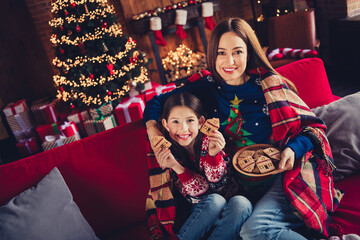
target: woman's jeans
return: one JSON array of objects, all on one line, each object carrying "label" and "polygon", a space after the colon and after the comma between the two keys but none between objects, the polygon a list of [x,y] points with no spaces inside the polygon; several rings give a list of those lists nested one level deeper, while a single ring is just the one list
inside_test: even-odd
[{"label": "woman's jeans", "polygon": [[205,236],[207,232],[213,229],[209,238],[207,239],[224,239],[228,240],[235,239],[240,239],[239,235],[241,227],[245,221],[251,214],[252,210],[252,206],[249,200],[242,196],[233,196],[228,202],[220,195],[215,193],[207,196],[198,203],[193,206],[191,215],[185,222],[178,234],[179,239],[188,240],[198,240]]},{"label": "woman's jeans", "polygon": [[305,223],[293,213],[285,196],[280,174],[271,188],[255,206],[252,214],[245,222],[241,229],[240,236],[245,240],[265,240],[269,239],[300,240],[306,240],[306,238],[294,231],[304,227]]}]

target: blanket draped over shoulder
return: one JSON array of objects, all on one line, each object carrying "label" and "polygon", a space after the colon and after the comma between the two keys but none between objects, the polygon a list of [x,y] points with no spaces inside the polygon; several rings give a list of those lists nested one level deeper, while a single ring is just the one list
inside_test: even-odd
[{"label": "blanket draped over shoulder", "polygon": [[[300,134],[307,136],[312,140],[314,148],[295,162],[293,170],[287,171],[284,176],[283,182],[283,186],[285,194],[290,203],[293,207],[296,215],[303,219],[306,225],[327,237],[329,236],[329,228],[330,218],[328,214],[335,211],[343,195],[341,192],[334,187],[332,173],[335,168],[332,157],[330,146],[326,137],[325,132],[326,127],[324,124],[294,92],[290,90],[287,84],[277,75],[268,74],[261,82],[262,87],[269,111],[270,118],[273,132],[270,138],[270,142],[280,148],[284,146],[290,139]],[[162,170],[154,157],[148,157],[148,162],[150,181],[150,189],[147,200],[146,207],[152,239],[178,239],[172,230],[175,219],[175,213],[174,200],[170,188],[170,177],[169,170]]]},{"label": "blanket draped over shoulder", "polygon": [[277,146],[281,148],[292,138],[300,134],[307,136],[312,140],[314,148],[299,159],[296,160],[293,170],[286,172],[283,181],[283,186],[285,194],[292,206],[296,209],[296,213],[305,223],[309,227],[314,229],[325,236],[329,236],[329,228],[330,219],[328,213],[334,212],[338,205],[343,195],[340,191],[334,188],[332,173],[335,168],[332,157],[330,146],[325,134],[326,126],[307,106],[286,84],[279,76],[274,75],[270,75],[261,82],[265,98],[268,106],[273,132],[270,141]]}]

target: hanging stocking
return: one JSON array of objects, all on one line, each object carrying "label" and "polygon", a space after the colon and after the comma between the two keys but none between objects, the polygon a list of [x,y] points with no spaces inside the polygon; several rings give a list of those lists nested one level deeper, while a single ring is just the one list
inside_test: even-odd
[{"label": "hanging stocking", "polygon": [[211,30],[216,26],[215,22],[213,20],[213,3],[211,2],[204,2],[206,3],[202,3],[202,16],[205,20],[205,27]]},{"label": "hanging stocking", "polygon": [[186,37],[186,33],[183,28],[183,27],[186,23],[187,19],[187,11],[185,10],[176,10],[176,15],[175,24],[177,25],[176,29],[176,33],[181,39],[185,39]]},{"label": "hanging stocking", "polygon": [[[308,49],[302,49],[284,48],[278,48],[271,51],[268,56],[269,60],[273,60],[274,57],[278,56],[278,54],[282,54],[284,58],[307,58],[314,57],[318,56],[318,52],[314,50]],[[272,59],[271,57],[272,55]]]},{"label": "hanging stocking", "polygon": [[162,35],[161,28],[162,30],[161,19],[160,17],[153,17],[151,18],[150,19],[150,28],[153,32],[154,30],[155,37],[155,41],[157,45],[159,45],[166,46],[167,44]]}]

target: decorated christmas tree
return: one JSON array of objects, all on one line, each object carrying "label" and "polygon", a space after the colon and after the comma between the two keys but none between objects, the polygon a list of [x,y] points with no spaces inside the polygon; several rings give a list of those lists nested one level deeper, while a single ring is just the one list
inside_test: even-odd
[{"label": "decorated christmas tree", "polygon": [[239,106],[238,104],[243,100],[239,100],[235,94],[235,99],[232,101],[233,105],[231,105],[231,109],[230,111],[229,118],[224,122],[220,124],[223,125],[227,124],[225,131],[233,140],[231,141],[238,147],[242,147],[250,145],[255,144],[252,140],[247,137],[251,135],[251,134],[242,128],[242,127],[245,122],[239,110]]},{"label": "decorated christmas tree", "polygon": [[54,33],[51,37],[51,41],[56,49],[56,56],[53,63],[59,71],[59,74],[54,76],[54,81],[58,89],[57,97],[67,103],[72,108],[98,107],[106,103],[111,102],[115,105],[128,93],[131,87],[138,89],[142,89],[146,81],[148,81],[146,65],[148,61],[144,53],[137,50],[135,41],[122,33],[121,25],[116,22],[117,20],[113,6],[108,5],[107,0],[55,0],[52,4],[52,12],[54,17],[49,23],[53,28]]}]

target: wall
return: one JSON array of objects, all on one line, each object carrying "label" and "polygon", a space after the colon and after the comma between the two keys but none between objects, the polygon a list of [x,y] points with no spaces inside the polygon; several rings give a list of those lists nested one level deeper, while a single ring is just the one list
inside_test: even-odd
[{"label": "wall", "polygon": [[46,96],[54,92],[51,67],[42,44],[41,43],[30,14],[25,3],[21,0],[7,0],[1,2],[0,13],[0,109],[9,102],[16,101],[22,98],[26,98],[32,100]]}]

